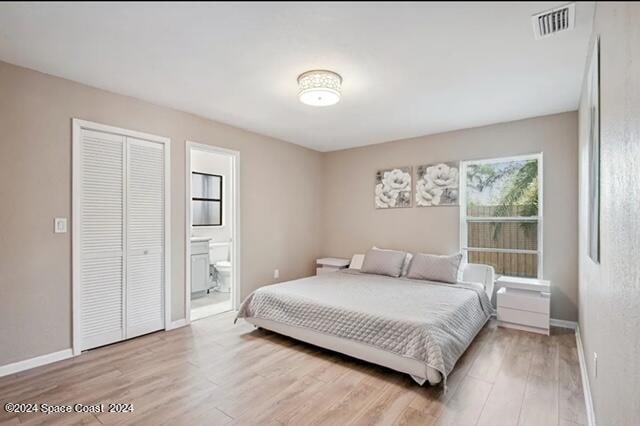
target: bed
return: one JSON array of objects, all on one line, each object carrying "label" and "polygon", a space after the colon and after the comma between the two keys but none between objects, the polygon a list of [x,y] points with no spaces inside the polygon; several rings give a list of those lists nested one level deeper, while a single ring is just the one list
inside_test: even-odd
[{"label": "bed", "polygon": [[242,318],[256,326],[318,346],[409,374],[418,383],[443,384],[457,361],[490,317],[493,311],[490,299],[493,291],[493,268],[485,265],[462,265],[459,283],[452,284],[368,274],[349,269],[262,287],[255,291],[243,301],[236,318]]}]

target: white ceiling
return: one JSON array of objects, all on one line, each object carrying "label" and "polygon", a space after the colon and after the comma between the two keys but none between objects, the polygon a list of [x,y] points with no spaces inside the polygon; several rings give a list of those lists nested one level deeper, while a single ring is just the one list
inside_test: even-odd
[{"label": "white ceiling", "polygon": [[[530,15],[565,3],[561,2],[463,3],[104,3],[0,3],[0,60],[189,112],[322,151],[345,148],[577,109],[594,7],[592,2],[576,4],[576,30],[538,41],[533,38]],[[342,101],[334,107],[316,108],[300,104],[296,96],[296,78],[301,72],[316,68],[332,69],[344,77]]]}]

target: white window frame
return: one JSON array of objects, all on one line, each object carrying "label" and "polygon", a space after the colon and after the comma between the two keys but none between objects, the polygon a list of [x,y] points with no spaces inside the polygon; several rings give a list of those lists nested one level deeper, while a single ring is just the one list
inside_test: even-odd
[{"label": "white window frame", "polygon": [[[544,173],[542,153],[520,155],[477,160],[469,160],[461,162],[460,171],[461,186],[460,195],[460,248],[463,254],[465,262],[468,262],[468,251],[481,252],[489,252],[523,254],[537,254],[538,258],[537,273],[537,279],[543,279],[543,219],[544,213],[543,178]],[[466,187],[467,168],[469,165],[499,163],[514,161],[525,161],[528,160],[538,160],[538,216],[534,216],[520,217],[516,216],[510,217],[477,217],[467,216]],[[468,234],[468,221],[481,222],[522,222],[526,221],[537,222],[537,250],[511,249],[479,248],[477,247],[467,248]]]}]

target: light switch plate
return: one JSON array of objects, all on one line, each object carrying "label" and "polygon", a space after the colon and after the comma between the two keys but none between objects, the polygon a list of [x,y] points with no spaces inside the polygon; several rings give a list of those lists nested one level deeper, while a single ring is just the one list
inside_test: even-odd
[{"label": "light switch plate", "polygon": [[54,221],[54,232],[57,233],[66,233],[67,231],[67,218],[55,218]]}]

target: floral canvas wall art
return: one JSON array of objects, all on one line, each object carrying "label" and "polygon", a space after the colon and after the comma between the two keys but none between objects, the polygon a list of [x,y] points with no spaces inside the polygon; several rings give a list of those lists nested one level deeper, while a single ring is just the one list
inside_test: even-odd
[{"label": "floral canvas wall art", "polygon": [[445,162],[418,166],[416,173],[416,188],[415,195],[416,205],[420,207],[441,206],[457,206],[459,201],[459,164],[456,162]]},{"label": "floral canvas wall art", "polygon": [[411,171],[411,167],[402,167],[398,168],[381,170],[377,171],[375,179],[375,206],[377,209],[400,208],[411,207],[412,176]]}]

